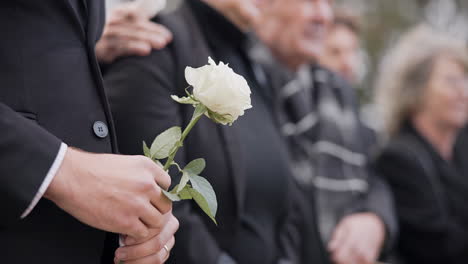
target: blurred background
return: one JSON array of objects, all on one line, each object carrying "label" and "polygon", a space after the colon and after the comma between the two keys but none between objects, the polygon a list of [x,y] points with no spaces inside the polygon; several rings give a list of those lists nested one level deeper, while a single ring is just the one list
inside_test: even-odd
[{"label": "blurred background", "polygon": [[[468,1],[464,0],[354,0],[335,0],[337,9],[345,10],[360,19],[362,42],[362,64],[360,68],[361,81],[358,85],[361,102],[365,104],[372,100],[374,92],[372,87],[374,87],[375,79],[379,64],[390,47],[394,45],[400,35],[412,26],[420,23],[424,21],[429,23],[438,29],[464,39],[468,41]],[[176,8],[183,0],[167,0],[167,5],[166,12],[169,12]],[[108,9],[120,2],[130,1],[128,0],[107,0]]]},{"label": "blurred background", "polygon": [[348,10],[361,18],[362,33],[364,54],[365,56],[363,68],[365,74],[363,80],[362,87],[364,95],[363,101],[369,100],[373,92],[372,89],[379,63],[388,49],[394,46],[400,35],[412,26],[423,22],[427,22],[443,32],[447,32],[463,39],[468,40],[468,1],[464,0],[354,0],[337,0],[337,4],[338,8]]}]

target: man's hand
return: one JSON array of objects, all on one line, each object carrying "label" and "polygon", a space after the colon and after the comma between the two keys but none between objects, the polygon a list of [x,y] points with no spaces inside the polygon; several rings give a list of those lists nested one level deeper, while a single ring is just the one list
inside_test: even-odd
[{"label": "man's hand", "polygon": [[373,213],[361,213],[348,216],[342,220],[335,230],[332,238],[329,244],[329,249],[333,260],[335,264],[374,264],[378,258],[385,239],[385,227],[381,219]]},{"label": "man's hand", "polygon": [[172,41],[172,34],[168,29],[161,25],[150,21],[151,17],[148,17],[146,10],[141,10],[144,6],[136,2],[122,3],[111,11],[107,20],[102,37],[98,42],[95,49],[98,60],[104,63],[110,63],[119,57],[135,55],[142,56],[148,55],[152,49],[163,49],[168,43]]},{"label": "man's hand", "polygon": [[158,166],[148,158],[140,156],[129,156],[105,154],[92,154],[69,148],[60,168],[45,194],[45,198],[49,199],[65,211],[84,223],[102,230],[131,236],[138,240],[147,238],[150,234],[150,228],[160,232],[166,228],[167,220],[163,215],[171,211],[173,205],[163,194],[161,188],[167,189],[170,184],[170,177]]},{"label": "man's hand", "polygon": [[166,223],[162,230],[151,229],[148,238],[140,240],[131,237],[127,237],[124,241],[125,246],[119,248],[116,252],[114,262],[118,264],[122,261],[126,264],[160,264],[165,262],[169,258],[169,254],[175,243],[174,233],[176,232],[179,226],[178,220],[170,213],[164,215]]}]

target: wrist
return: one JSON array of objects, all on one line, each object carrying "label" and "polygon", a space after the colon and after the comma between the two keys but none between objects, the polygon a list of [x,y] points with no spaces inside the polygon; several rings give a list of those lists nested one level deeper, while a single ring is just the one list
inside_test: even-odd
[{"label": "wrist", "polygon": [[75,156],[77,151],[69,147],[66,151],[64,158],[61,165],[52,181],[44,194],[44,198],[52,201],[55,203],[64,199],[70,192],[68,187],[70,184],[69,182],[73,173],[74,169],[72,167]]}]

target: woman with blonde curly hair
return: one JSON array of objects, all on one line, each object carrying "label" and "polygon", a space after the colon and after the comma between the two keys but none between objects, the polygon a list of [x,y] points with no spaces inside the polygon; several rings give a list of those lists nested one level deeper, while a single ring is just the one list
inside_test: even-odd
[{"label": "woman with blonde curly hair", "polygon": [[405,263],[450,264],[468,263],[468,186],[468,170],[459,163],[462,159],[454,150],[458,134],[468,122],[468,56],[465,44],[434,30],[427,26],[419,26],[405,35],[384,61],[378,85],[378,100],[384,116],[385,126],[389,141],[377,160],[377,169],[388,181],[394,193],[400,226],[400,235],[397,248]]}]

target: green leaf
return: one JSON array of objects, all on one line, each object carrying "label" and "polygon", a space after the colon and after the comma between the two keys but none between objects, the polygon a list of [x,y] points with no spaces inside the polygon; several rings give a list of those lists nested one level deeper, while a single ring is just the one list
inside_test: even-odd
[{"label": "green leaf", "polygon": [[191,188],[190,184],[187,184],[178,194],[177,191],[179,185],[177,185],[169,192],[172,194],[177,194],[180,199],[183,200],[189,200],[193,199],[193,198],[188,190],[189,189]]},{"label": "green leaf", "polygon": [[206,162],[203,158],[199,158],[190,162],[190,163],[185,166],[183,170],[183,174],[178,187],[177,192],[178,193],[183,189],[191,178],[193,176],[197,176],[203,171],[206,166]]},{"label": "green leaf", "polygon": [[201,172],[205,169],[206,165],[206,163],[204,159],[203,158],[199,158],[192,161],[184,167],[183,171],[187,172],[188,174],[197,175],[201,174]]},{"label": "green leaf", "polygon": [[204,196],[196,190],[192,188],[189,188],[188,190],[195,201],[199,206],[212,220],[216,225],[217,223],[215,217],[211,210],[208,202]]},{"label": "green leaf", "polygon": [[184,171],[179,184],[176,192],[179,194],[181,190],[185,188],[187,184],[190,179],[190,174]]},{"label": "green leaf", "polygon": [[182,200],[189,200],[193,199],[193,197],[190,192],[191,186],[189,185],[187,185],[180,191],[179,196]]},{"label": "green leaf", "polygon": [[157,159],[163,159],[168,157],[175,148],[175,147],[180,140],[182,132],[181,133],[181,128],[176,126],[169,129],[158,135],[151,146],[150,152],[151,156]]},{"label": "green leaf", "polygon": [[151,153],[150,150],[145,141],[143,141],[143,152],[145,156],[151,159],[152,159]]},{"label": "green leaf", "polygon": [[207,110],[207,107],[202,104],[198,104],[195,109],[194,113],[192,117],[192,121],[193,120],[205,114]]},{"label": "green leaf", "polygon": [[165,191],[166,190],[162,190],[163,194],[169,199],[173,202],[181,201],[181,199],[178,194]]},{"label": "green leaf", "polygon": [[173,95],[170,97],[175,101],[181,104],[189,104],[193,105],[199,103],[193,99],[194,98],[188,97],[180,97]]},{"label": "green leaf", "polygon": [[[194,189],[201,195],[202,195],[207,203],[209,211],[210,211],[210,216],[215,217],[216,215],[218,206],[217,201],[216,195],[210,183],[204,178],[199,176],[193,175],[190,176],[190,181],[193,189]],[[195,200],[195,195],[194,198]]]}]

